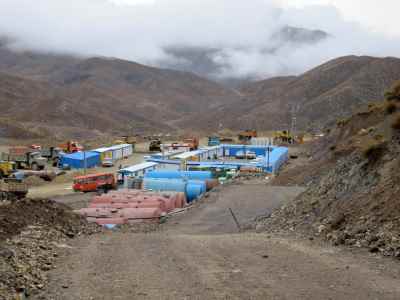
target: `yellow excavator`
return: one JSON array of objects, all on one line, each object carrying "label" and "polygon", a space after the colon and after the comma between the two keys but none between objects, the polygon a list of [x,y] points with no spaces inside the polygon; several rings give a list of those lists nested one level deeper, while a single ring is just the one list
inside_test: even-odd
[{"label": "yellow excavator", "polygon": [[281,131],[276,131],[274,134],[274,143],[283,143],[292,144],[296,142],[295,136],[294,136],[288,131],[285,130]]},{"label": "yellow excavator", "polygon": [[1,161],[0,159],[0,179],[8,177],[16,171],[16,163],[11,161]]}]

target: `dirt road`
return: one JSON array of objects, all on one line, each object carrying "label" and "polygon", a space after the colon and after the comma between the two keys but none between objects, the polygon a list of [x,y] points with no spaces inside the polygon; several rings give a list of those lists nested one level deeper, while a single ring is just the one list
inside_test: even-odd
[{"label": "dirt road", "polygon": [[[60,196],[65,196],[70,195],[75,193],[72,188],[73,174],[77,170],[73,170],[68,172],[68,174],[62,176],[62,178],[57,178],[55,182],[46,183],[42,185],[30,188],[28,196],[31,198],[50,198]],[[97,167],[98,168],[89,169],[87,173],[117,172],[119,167],[126,167],[143,162],[144,158],[144,153],[133,153],[135,154],[126,159],[118,161],[113,167],[109,168]]]},{"label": "dirt road", "polygon": [[172,219],[158,231],[151,233],[109,232],[76,241],[61,260],[57,268],[51,272],[51,282],[42,299],[226,299],[400,299],[400,265],[392,261],[362,254],[352,254],[337,248],[324,247],[316,242],[249,232],[239,233],[228,211],[229,206],[235,211],[241,224],[245,224],[260,211],[270,210],[301,192],[299,188],[277,188],[259,184],[244,184],[239,186],[228,186],[184,214]]}]

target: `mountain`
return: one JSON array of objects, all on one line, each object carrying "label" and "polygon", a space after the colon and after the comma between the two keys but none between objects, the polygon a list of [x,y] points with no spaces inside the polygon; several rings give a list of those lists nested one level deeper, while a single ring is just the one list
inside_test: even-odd
[{"label": "mountain", "polygon": [[[400,59],[390,57],[386,58],[348,56],[332,60],[299,76],[273,78],[258,82],[253,82],[242,87],[240,91],[242,98],[235,107],[225,107],[209,115],[209,120],[217,120],[225,127],[236,129],[244,128],[253,128],[264,130],[289,129],[294,115],[297,120],[297,129],[304,130],[318,130],[326,126],[333,126],[337,119],[349,117],[352,112],[360,106],[372,100],[379,99],[386,89],[396,80],[400,79]],[[212,126],[217,126],[216,121]]]},{"label": "mountain", "polygon": [[[236,86],[244,80],[248,81],[252,79],[251,77],[243,77],[235,78],[228,75],[221,75],[224,70],[228,70],[232,68],[227,52],[234,52],[247,53],[252,51],[251,47],[247,48],[241,45],[225,47],[224,46],[214,47],[198,47],[183,45],[174,45],[163,48],[165,52],[169,57],[156,63],[161,67],[179,70],[188,72],[192,72],[200,76],[214,80],[229,86]],[[324,31],[288,26],[284,26],[265,39],[265,46],[260,49],[262,53],[271,55],[271,59],[276,59],[272,56],[278,53],[283,49],[290,48],[298,48],[315,45],[327,39],[331,36]]]},{"label": "mountain", "polygon": [[[237,130],[252,128],[260,130],[290,129],[292,117],[296,116],[298,130],[319,130],[327,126],[333,126],[337,120],[345,118],[361,105],[380,97],[387,87],[400,77],[400,60],[396,58],[383,58],[348,56],[335,59],[298,76],[277,77],[255,82],[242,82],[239,88],[231,88],[187,72],[150,67],[124,60],[104,57],[84,58],[47,53],[21,52],[12,51],[5,46],[0,47],[0,131],[2,136],[33,137],[47,136],[84,138],[106,134],[136,133],[140,134],[179,131],[214,132],[222,128]],[[292,36],[292,30],[284,30],[281,34]]]},{"label": "mountain", "polygon": [[[11,125],[33,130],[37,134],[83,137],[105,133],[134,133],[159,132],[177,130],[174,123],[179,121],[190,125],[190,120],[224,105],[235,102],[238,97],[234,92],[212,82],[189,73],[153,68],[124,60],[100,58],[80,59],[69,58],[67,63],[62,58],[60,65],[54,57],[39,56],[39,58],[17,52],[16,59],[5,67],[4,57],[0,58],[2,70],[6,69],[9,73],[0,73],[0,105],[5,108],[0,111],[0,118],[7,119],[8,129]],[[39,59],[40,63],[32,63]],[[22,56],[21,61],[18,56]]]}]

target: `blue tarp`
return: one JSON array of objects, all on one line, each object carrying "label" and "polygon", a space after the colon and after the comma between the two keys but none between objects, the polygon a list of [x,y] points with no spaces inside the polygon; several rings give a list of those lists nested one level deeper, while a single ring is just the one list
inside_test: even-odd
[{"label": "blue tarp", "polygon": [[84,157],[86,157],[86,167],[88,168],[92,168],[101,165],[100,153],[89,151],[84,152],[78,152],[70,154],[62,154],[61,157],[59,165],[62,166],[67,165],[71,168],[76,169],[83,169],[85,165],[84,161]]},{"label": "blue tarp", "polygon": [[267,172],[272,173],[274,173],[279,170],[284,163],[288,160],[288,148],[284,147],[275,147],[269,154],[267,153],[265,157],[265,164]]}]

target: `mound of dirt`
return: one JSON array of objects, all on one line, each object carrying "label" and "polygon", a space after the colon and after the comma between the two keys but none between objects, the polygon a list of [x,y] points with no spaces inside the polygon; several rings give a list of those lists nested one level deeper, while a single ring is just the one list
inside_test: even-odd
[{"label": "mound of dirt", "polygon": [[35,293],[44,287],[47,281],[46,272],[52,268],[60,250],[67,247],[68,240],[82,234],[92,234],[100,229],[96,226],[88,223],[65,206],[49,200],[25,200],[10,204],[4,204],[0,206],[0,299],[15,299],[16,291],[21,290],[26,295]]},{"label": "mound of dirt", "polygon": [[338,122],[337,128],[325,137],[312,145],[312,160],[309,164],[288,170],[274,183],[302,184],[308,186],[307,191],[301,195],[293,202],[280,209],[258,223],[258,227],[274,231],[286,230],[299,232],[321,237],[330,241],[337,245],[343,244],[354,247],[367,248],[373,253],[378,252],[388,256],[400,257],[400,218],[398,213],[400,209],[400,175],[398,171],[400,166],[400,131],[392,126],[396,116],[387,113],[385,102],[368,106],[368,110],[360,112],[348,119]]},{"label": "mound of dirt", "polygon": [[34,187],[41,186],[47,183],[46,182],[44,179],[43,179],[37,176],[30,176],[25,179],[25,183],[30,187]]}]

